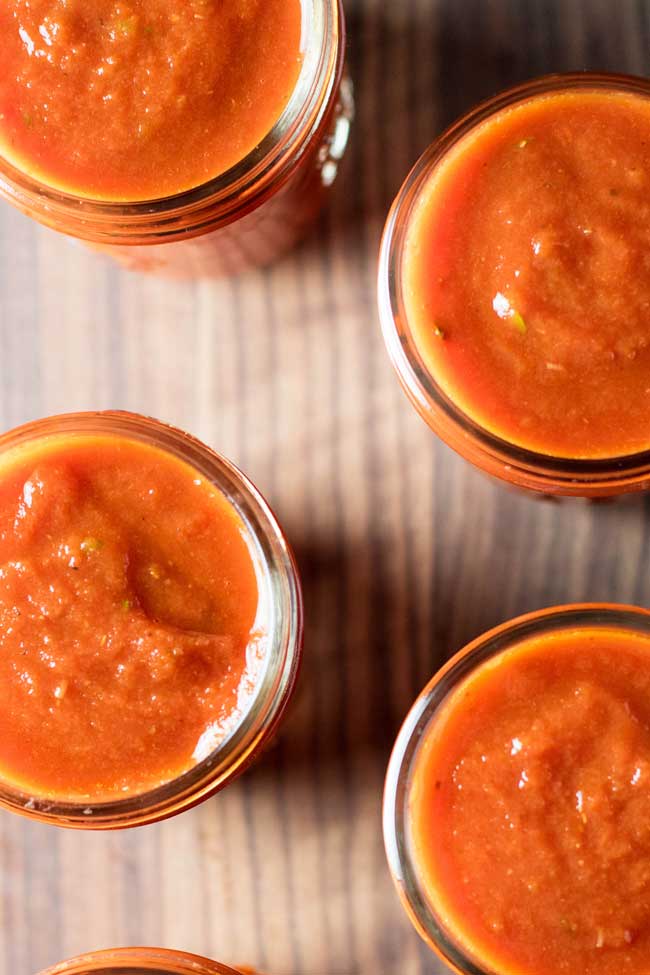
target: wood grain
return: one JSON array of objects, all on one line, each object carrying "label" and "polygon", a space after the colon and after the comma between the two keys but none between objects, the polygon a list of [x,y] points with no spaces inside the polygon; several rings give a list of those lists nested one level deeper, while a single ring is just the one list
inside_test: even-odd
[{"label": "wood grain", "polygon": [[307,614],[306,665],[297,701],[275,747],[238,784],[194,811],[162,825],[114,835],[84,835],[42,827],[5,814],[0,817],[0,975],[30,975],[64,957],[95,948],[140,942],[187,949],[277,975],[430,975],[443,971],[408,926],[389,882],[380,835],[381,785],[391,742],[412,698],[445,657],[487,627],[519,612],[569,600],[604,599],[649,603],[650,593],[648,507],[644,498],[611,505],[547,504],[516,496],[485,480],[434,439],[406,403],[384,354],[375,311],[375,266],[379,235],[388,204],[413,161],[440,128],[476,100],[535,73],[585,67],[642,73],[650,67],[650,2],[635,0],[348,0],[350,62],[359,113],[350,152],[327,213],[304,246],[271,270],[224,282],[181,285],[126,274],[1,206],[0,211],[0,422],[3,428],[56,411],[111,407],[147,412],[193,431],[242,466],[271,500],[296,548],[304,578]]}]

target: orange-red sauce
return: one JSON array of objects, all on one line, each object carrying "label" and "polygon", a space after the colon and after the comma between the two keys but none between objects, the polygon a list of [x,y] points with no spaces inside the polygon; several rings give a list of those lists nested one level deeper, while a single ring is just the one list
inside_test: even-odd
[{"label": "orange-red sauce", "polygon": [[255,660],[263,657],[264,634],[260,628],[256,571],[241,519],[224,496],[192,468],[160,449],[119,437],[49,437],[0,459],[0,778],[38,797],[112,799],[140,792],[174,778],[206,756],[240,720],[255,686]]},{"label": "orange-red sauce", "polygon": [[301,69],[301,0],[59,0],[10,0],[0,6],[0,36],[2,40],[2,70],[0,74],[0,153],[44,183],[83,196],[108,200],[132,201],[162,197],[195,187],[225,172],[258,145],[279,119],[293,92]]},{"label": "orange-red sauce", "polygon": [[650,98],[591,90],[538,97],[498,113],[461,139],[432,173],[415,206],[407,232],[403,277],[407,321],[427,369],[453,402],[482,427],[513,444],[554,456],[589,459],[629,454],[650,448],[650,174]]},{"label": "orange-red sauce", "polygon": [[482,665],[454,691],[425,734],[414,768],[409,801],[410,843],[424,889],[445,926],[478,964],[504,975],[648,975],[650,953],[650,637],[612,627],[559,632],[531,638]]}]

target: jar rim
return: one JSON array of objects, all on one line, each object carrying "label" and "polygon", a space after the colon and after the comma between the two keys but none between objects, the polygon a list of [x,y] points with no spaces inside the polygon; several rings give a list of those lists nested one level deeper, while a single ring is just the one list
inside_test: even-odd
[{"label": "jar rim", "polygon": [[126,411],[99,411],[56,415],[33,421],[0,435],[0,454],[48,437],[112,435],[141,442],[167,452],[199,472],[217,488],[238,513],[255,548],[259,568],[263,570],[273,611],[265,663],[242,719],[210,754],[175,778],[146,791],[107,801],[97,802],[50,799],[27,794],[9,780],[0,780],[0,807],[49,824],[81,829],[117,829],[152,823],[184,811],[214,794],[251,762],[262,743],[275,731],[296,684],[302,653],[303,625],[302,591],[295,559],[276,517],[256,487],[235,465],[189,434],[159,420]]},{"label": "jar rim", "polygon": [[404,305],[402,264],[405,238],[414,206],[434,171],[462,139],[492,117],[519,104],[548,95],[579,90],[598,90],[650,96],[650,80],[639,76],[602,72],[570,72],[545,75],[506,89],[474,106],[442,132],[423,153],[412,168],[393,202],[383,232],[380,250],[378,276],[378,302],[383,337],[391,361],[406,395],[425,422],[444,441],[467,460],[493,476],[529,490],[550,494],[594,497],[647,489],[650,485],[650,450],[610,458],[576,459],[553,456],[518,446],[492,433],[465,412],[445,393],[423,361],[408,323]]},{"label": "jar rim", "polygon": [[413,925],[426,943],[457,975],[498,975],[491,969],[482,967],[455,938],[436,911],[422,884],[408,840],[408,805],[413,767],[424,735],[449,697],[465,679],[488,660],[536,634],[600,627],[632,630],[650,635],[650,610],[638,605],[604,603],[578,603],[550,607],[513,618],[480,635],[455,654],[438,670],[413,703],[398,733],[389,761],[385,781],[382,815],[384,843],[390,872],[401,901]]},{"label": "jar rim", "polygon": [[59,189],[33,177],[0,154],[0,196],[41,222],[56,227],[63,222],[65,232],[90,243],[133,244],[149,243],[152,235],[160,242],[200,235],[227,225],[256,208],[288,180],[299,164],[315,132],[319,129],[342,77],[345,42],[345,24],[341,0],[301,0],[303,11],[308,8],[310,29],[302,69],[288,103],[278,120],[259,145],[228,170],[198,186],[162,198],[121,202],[81,196]]},{"label": "jar rim", "polygon": [[40,975],[121,975],[201,975],[242,975],[237,970],[201,956],[189,953],[160,948],[134,947],[130,948],[106,949],[77,956],[40,971]]}]

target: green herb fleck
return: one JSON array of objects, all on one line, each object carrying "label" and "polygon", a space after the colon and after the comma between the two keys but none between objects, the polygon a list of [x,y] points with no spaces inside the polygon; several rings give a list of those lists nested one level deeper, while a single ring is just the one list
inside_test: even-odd
[{"label": "green herb fleck", "polygon": [[131,15],[116,22],[116,31],[126,37],[130,36],[134,34],[137,26],[138,19],[135,15]]},{"label": "green herb fleck", "polygon": [[121,607],[125,612],[130,610],[132,608],[132,604],[131,600],[127,599],[123,599],[121,603]]},{"label": "green herb fleck", "polygon": [[519,333],[523,335],[527,334],[527,326],[525,321],[523,317],[517,310],[513,308],[510,313],[509,318],[512,322]]},{"label": "green herb fleck", "polygon": [[503,320],[510,320],[520,334],[525,335],[527,331],[527,327],[524,318],[513,306],[507,296],[501,292],[497,292],[492,302],[492,306],[496,314]]},{"label": "green herb fleck", "polygon": [[26,111],[22,111],[22,117],[23,121],[26,127],[32,128],[34,123],[34,118],[32,114]]},{"label": "green herb fleck", "polygon": [[80,547],[83,552],[94,552],[98,551],[103,547],[103,543],[100,539],[93,537],[87,537],[82,540]]},{"label": "green herb fleck", "polygon": [[571,921],[564,917],[560,918],[560,924],[563,929],[573,934],[577,933],[577,925],[575,922]]},{"label": "green herb fleck", "polygon": [[153,25],[149,24],[147,25],[146,25],[144,29],[144,33],[149,36],[153,35],[154,30],[153,29]]}]

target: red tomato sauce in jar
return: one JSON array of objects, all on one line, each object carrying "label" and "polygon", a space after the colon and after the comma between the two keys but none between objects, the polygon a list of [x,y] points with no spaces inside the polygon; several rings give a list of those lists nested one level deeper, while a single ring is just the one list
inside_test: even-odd
[{"label": "red tomato sauce in jar", "polygon": [[551,456],[578,459],[614,458],[650,449],[650,178],[648,163],[650,140],[650,98],[617,91],[581,90],[542,94],[496,112],[461,138],[433,169],[412,210],[402,263],[405,314],[424,365],[446,396],[479,426],[511,444]]},{"label": "red tomato sauce in jar", "polygon": [[98,200],[129,201],[161,198],[196,187],[225,172],[257,146],[277,122],[291,97],[301,69],[301,0],[67,0],[13,0],[0,8],[3,65],[0,80],[0,147],[14,164],[51,187]]},{"label": "red tomato sauce in jar", "polygon": [[650,636],[613,626],[559,630],[525,639],[481,664],[452,691],[426,729],[414,761],[408,803],[408,839],[424,891],[446,929],[479,966],[502,975],[625,975],[647,975],[650,952]]},{"label": "red tomato sauce in jar", "polygon": [[262,655],[264,636],[257,619],[259,595],[255,565],[240,516],[220,492],[189,465],[158,448],[120,436],[54,436],[9,451],[0,463],[0,779],[38,798],[107,801],[137,794],[172,780],[208,756],[239,723],[255,688],[255,660]]}]

